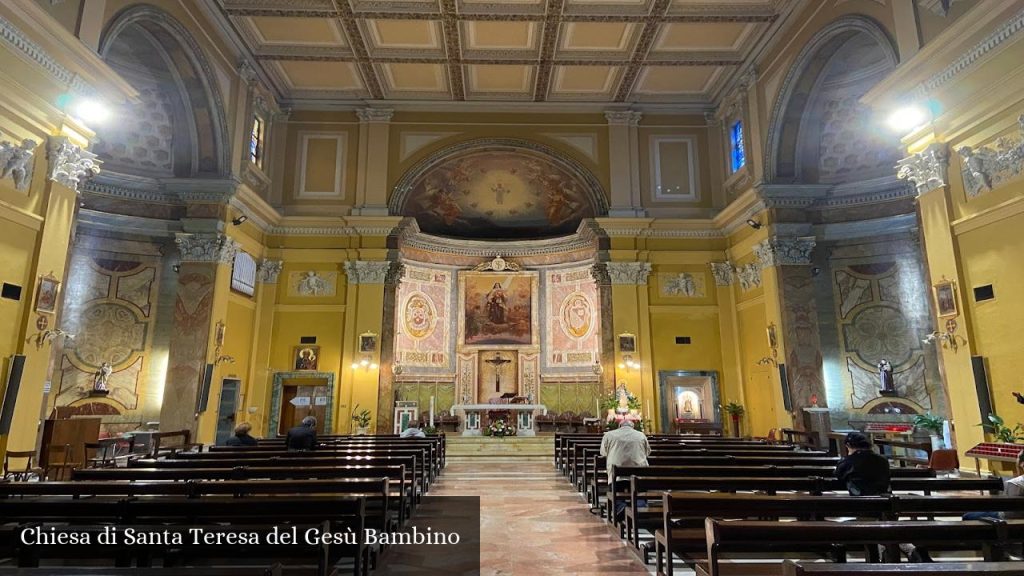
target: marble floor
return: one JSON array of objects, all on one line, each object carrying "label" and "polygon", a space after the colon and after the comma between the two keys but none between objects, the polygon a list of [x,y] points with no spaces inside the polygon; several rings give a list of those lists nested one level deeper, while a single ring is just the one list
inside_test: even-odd
[{"label": "marble floor", "polygon": [[617,537],[600,518],[590,513],[585,502],[556,471],[551,462],[519,462],[509,459],[501,462],[474,463],[466,462],[449,463],[436,485],[431,488],[431,495],[479,496],[481,500],[481,574],[486,576],[589,575],[647,575],[652,573]]}]

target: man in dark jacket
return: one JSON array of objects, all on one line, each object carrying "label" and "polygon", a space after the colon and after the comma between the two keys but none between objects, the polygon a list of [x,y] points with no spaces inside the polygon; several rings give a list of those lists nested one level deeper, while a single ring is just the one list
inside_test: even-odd
[{"label": "man in dark jacket", "polygon": [[857,432],[852,432],[847,435],[845,442],[848,455],[840,461],[835,470],[835,476],[845,484],[850,494],[856,496],[868,496],[885,494],[891,492],[890,481],[890,469],[888,460],[873,451],[871,442],[864,434]]},{"label": "man in dark jacket", "polygon": [[242,422],[234,430],[234,435],[226,440],[225,445],[237,447],[248,446],[257,446],[257,441],[250,433],[252,426],[247,422]]},{"label": "man in dark jacket", "polygon": [[311,416],[307,416],[302,420],[301,425],[290,429],[287,433],[286,438],[286,448],[290,451],[307,451],[315,449],[317,442],[317,437],[315,429],[317,422],[315,417]]}]

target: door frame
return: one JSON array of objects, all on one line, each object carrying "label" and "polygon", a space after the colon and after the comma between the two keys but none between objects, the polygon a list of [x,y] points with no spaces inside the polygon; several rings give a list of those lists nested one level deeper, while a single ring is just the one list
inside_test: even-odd
[{"label": "door frame", "polygon": [[[237,383],[234,390],[233,409],[230,414],[231,418],[234,423],[232,429],[238,425],[236,418],[239,411],[239,403],[242,387],[242,381],[239,377],[221,378],[221,390],[217,404],[217,416],[215,426],[215,443],[219,445],[222,440],[220,437],[220,422],[225,419],[227,415],[221,413],[221,409],[223,406],[225,384],[229,382],[233,382]],[[231,437],[233,431],[228,433],[224,440]]]},{"label": "door frame", "polygon": [[295,379],[321,379],[326,381],[327,395],[326,417],[320,429],[323,434],[331,434],[333,430],[333,410],[335,378],[334,373],[328,372],[300,371],[290,371],[286,372],[275,372],[272,387],[270,414],[268,425],[265,437],[270,438],[276,437],[280,413],[280,403],[283,392],[284,381]]},{"label": "door frame", "polygon": [[693,377],[708,378],[710,382],[710,388],[712,400],[713,417],[708,420],[717,423],[722,422],[721,415],[718,371],[659,370],[658,375],[658,414],[660,418],[661,433],[671,433],[675,421],[669,418],[667,399],[669,395],[667,394],[670,383],[669,379],[673,377]]}]

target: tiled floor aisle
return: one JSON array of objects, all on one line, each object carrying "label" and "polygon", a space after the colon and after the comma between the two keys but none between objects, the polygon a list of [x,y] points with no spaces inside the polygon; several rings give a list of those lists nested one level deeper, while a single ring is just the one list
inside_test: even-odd
[{"label": "tiled floor aisle", "polygon": [[431,495],[478,495],[481,499],[481,574],[491,576],[586,575],[648,575],[648,571],[612,533],[602,521],[590,513],[582,500],[555,470],[550,462],[516,462],[510,459],[502,462],[448,463],[436,486],[431,488]]}]

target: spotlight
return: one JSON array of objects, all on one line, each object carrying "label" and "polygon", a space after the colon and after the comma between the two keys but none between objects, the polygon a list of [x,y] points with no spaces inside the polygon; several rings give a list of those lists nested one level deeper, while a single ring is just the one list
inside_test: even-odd
[{"label": "spotlight", "polygon": [[173,264],[172,267],[173,271],[176,273],[180,272],[180,265],[178,264]]},{"label": "spotlight", "polygon": [[887,122],[890,128],[895,132],[904,134],[925,123],[927,119],[925,111],[921,108],[917,106],[907,106],[896,110],[888,117]]},{"label": "spotlight", "polygon": [[239,215],[239,216],[232,220],[232,224],[236,226],[238,226],[242,224],[248,220],[247,216],[243,214],[244,215]]},{"label": "spotlight", "polygon": [[821,274],[822,271],[820,267],[813,267],[811,270],[811,275],[815,277]]},{"label": "spotlight", "polygon": [[82,99],[74,103],[72,110],[72,114],[80,120],[90,125],[101,124],[107,120],[110,114],[110,110],[103,102],[93,99]]},{"label": "spotlight", "polygon": [[758,230],[762,228],[762,224],[758,221],[751,218],[746,220],[746,224],[752,228],[756,230]]}]

